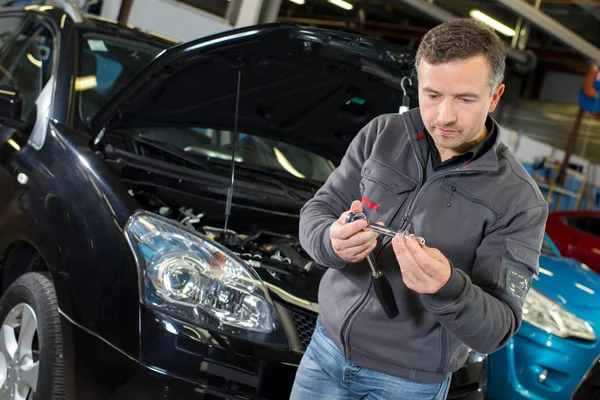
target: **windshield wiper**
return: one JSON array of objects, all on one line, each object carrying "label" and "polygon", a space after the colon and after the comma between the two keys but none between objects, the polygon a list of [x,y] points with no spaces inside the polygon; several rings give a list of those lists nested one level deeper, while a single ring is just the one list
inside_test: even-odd
[{"label": "windshield wiper", "polygon": [[176,146],[171,144],[160,141],[145,138],[131,134],[127,134],[126,137],[131,139],[138,143],[175,158],[201,168],[206,172],[208,172],[207,163],[202,159],[188,153]]},{"label": "windshield wiper", "polygon": [[[299,195],[287,184],[279,180],[272,176],[264,176],[259,173],[265,172],[259,169],[250,168],[245,164],[241,163],[237,163],[236,168],[243,170],[237,173],[236,173],[259,181],[269,183],[276,186],[285,192],[288,197],[298,200],[307,200]],[[225,168],[228,166],[224,162],[215,160],[214,158],[210,158],[206,161],[213,162],[214,166]],[[248,174],[248,172],[253,172],[252,174]]]},{"label": "windshield wiper", "polygon": [[[273,177],[281,178],[295,183],[297,187],[299,185],[305,188],[308,186],[314,189],[319,189],[324,183],[313,180],[305,178],[300,178],[286,172],[276,169],[254,164],[241,163],[237,163],[235,167],[259,173],[265,173]],[[219,159],[213,158],[207,158],[207,161],[212,163],[216,165],[225,165],[225,161]]]}]

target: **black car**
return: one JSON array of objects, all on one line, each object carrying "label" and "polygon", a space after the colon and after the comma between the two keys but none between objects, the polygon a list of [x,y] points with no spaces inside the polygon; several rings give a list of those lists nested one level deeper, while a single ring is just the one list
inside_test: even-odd
[{"label": "black car", "polygon": [[[325,268],[312,262],[297,240],[299,210],[336,167],[353,137],[375,115],[398,111],[403,95],[400,84],[413,71],[413,55],[402,48],[346,34],[277,24],[245,28],[183,44],[97,18],[47,5],[0,9],[0,236],[1,272],[0,397],[19,399],[195,399],[287,399],[298,363],[310,339],[318,311],[317,286]],[[485,357],[474,352],[465,366],[454,374],[450,398],[482,399]]]}]

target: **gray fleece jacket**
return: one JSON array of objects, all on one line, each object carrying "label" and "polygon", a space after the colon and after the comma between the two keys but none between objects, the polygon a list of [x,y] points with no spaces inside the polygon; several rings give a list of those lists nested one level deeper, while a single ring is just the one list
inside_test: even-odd
[{"label": "gray fleece jacket", "polygon": [[[350,145],[340,165],[302,210],[300,220],[300,241],[306,251],[319,263],[329,268],[320,282],[319,301],[324,328],[349,361],[363,367],[415,381],[428,383],[442,381],[464,364],[469,347],[480,353],[489,354],[504,346],[521,324],[523,302],[528,292],[533,274],[537,274],[539,257],[548,207],[537,186],[507,147],[497,140],[493,148],[471,162],[435,172],[425,180],[424,128],[419,109],[402,114],[381,115],[363,128]],[[364,212],[372,221],[381,221],[396,229],[406,229],[426,239],[428,246],[437,248],[450,260],[452,267],[450,281],[435,294],[421,295],[407,288],[403,281],[389,238],[381,238],[374,252],[378,264],[391,282],[400,315],[388,320],[374,293],[367,263],[347,264],[333,252],[329,236],[330,225],[357,199],[362,199]]]}]

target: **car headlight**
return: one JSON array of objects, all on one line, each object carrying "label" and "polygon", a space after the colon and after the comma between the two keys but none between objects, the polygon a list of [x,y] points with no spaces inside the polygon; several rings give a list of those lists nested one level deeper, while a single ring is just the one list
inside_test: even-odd
[{"label": "car headlight", "polygon": [[549,333],[562,338],[572,337],[591,341],[595,341],[596,336],[592,328],[588,322],[576,316],[562,307],[560,304],[543,295],[538,291],[531,287],[523,307],[523,320]]},{"label": "car headlight", "polygon": [[147,306],[202,327],[215,329],[242,336],[252,340],[263,341],[282,345],[286,344],[277,319],[277,313],[263,282],[253,269],[249,268],[226,248],[196,232],[192,231],[173,221],[148,212],[143,211],[131,216],[125,230],[125,235],[136,259],[140,280],[140,301]]}]

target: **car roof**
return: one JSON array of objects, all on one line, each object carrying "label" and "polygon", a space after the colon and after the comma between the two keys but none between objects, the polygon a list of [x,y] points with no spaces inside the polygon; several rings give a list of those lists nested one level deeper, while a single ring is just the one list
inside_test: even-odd
[{"label": "car roof", "polygon": [[4,7],[0,3],[0,15],[19,13],[33,14],[42,16],[55,22],[57,26],[68,23],[74,25],[77,29],[92,30],[118,36],[129,37],[146,41],[161,42],[166,48],[181,43],[173,38],[150,31],[139,28],[129,24],[124,26],[117,23],[117,21],[87,13],[80,14],[76,12],[74,13],[55,5],[31,5],[23,7],[16,7],[12,6]]}]

